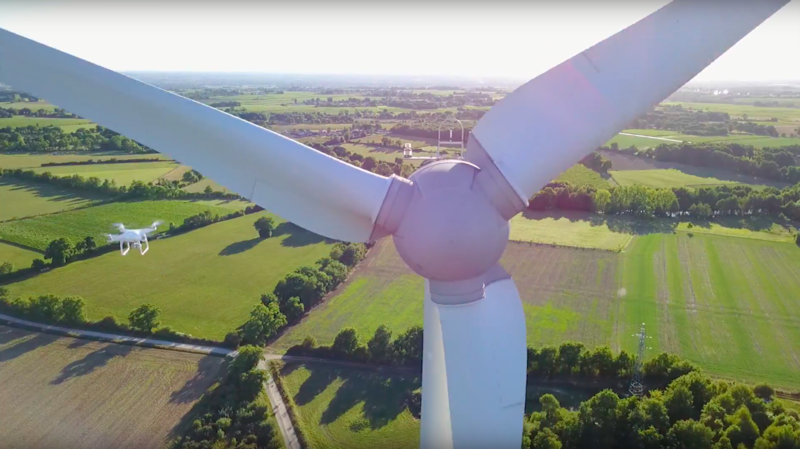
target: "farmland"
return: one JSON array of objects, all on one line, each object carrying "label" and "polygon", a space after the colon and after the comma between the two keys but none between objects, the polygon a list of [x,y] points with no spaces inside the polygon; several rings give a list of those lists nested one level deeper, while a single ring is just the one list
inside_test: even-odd
[{"label": "farmland", "polygon": [[637,224],[635,220],[622,217],[603,217],[576,211],[560,212],[541,212],[527,211],[512,218],[510,225],[510,240],[521,242],[548,244],[585,248],[594,248],[615,251],[621,250],[630,240]]},{"label": "farmland", "polygon": [[[48,163],[83,162],[91,160],[98,161],[112,159],[122,160],[147,158],[148,159],[160,159],[169,160],[169,157],[161,154],[132,154],[113,152],[107,152],[76,153],[58,154],[0,154],[0,167],[8,169],[25,168],[23,169],[38,168],[43,164]],[[51,170],[57,167],[49,167]]]},{"label": "farmland", "polygon": [[2,198],[2,208],[0,208],[0,222],[13,219],[52,213],[89,205],[104,198],[100,195],[81,192],[77,194],[75,191],[43,183],[25,183],[12,180],[8,181],[0,179],[0,198]]},{"label": "farmland", "polygon": [[[254,220],[268,213],[261,212],[204,227],[188,233],[152,242],[150,252],[142,258],[134,249],[125,258],[116,252],[77,262],[8,286],[12,297],[44,294],[79,295],[84,298],[89,319],[96,320],[110,315],[125,323],[129,312],[143,303],[151,303],[162,309],[162,324],[199,337],[222,340],[226,334],[245,322],[262,293],[271,292],[279,279],[300,266],[313,265],[316,260],[329,254],[330,246],[319,237],[288,224],[283,224],[271,239],[260,240],[253,226]],[[135,209],[134,204],[113,204],[138,220],[151,216]],[[184,207],[203,210],[204,206],[182,203]]]},{"label": "farmland", "polygon": [[79,175],[85,178],[96,177],[102,180],[106,179],[113,180],[119,185],[129,185],[135,180],[146,182],[152,181],[166,174],[172,170],[178,167],[178,164],[170,162],[142,162],[138,163],[110,164],[75,165],[42,167],[33,170],[38,173],[49,172],[56,176],[64,177],[65,176]]},{"label": "farmland", "polygon": [[366,370],[335,368],[326,365],[289,363],[282,368],[282,376],[287,392],[295,404],[300,427],[307,437],[309,449],[337,447],[348,448],[415,448],[419,446],[419,421],[412,416],[405,403],[410,392],[420,387],[420,378],[410,374],[385,375]]},{"label": "farmland", "polygon": [[568,182],[579,187],[584,185],[594,187],[598,189],[606,189],[610,187],[610,183],[598,173],[581,164],[576,164],[568,169],[556,178],[556,181]]},{"label": "farmland", "polygon": [[[651,345],[655,351],[667,350],[689,359],[715,375],[751,381],[767,381],[779,386],[800,389],[800,379],[796,375],[800,362],[800,317],[799,310],[800,280],[791,274],[800,270],[800,254],[794,244],[680,231],[673,233],[669,228],[661,232],[650,231],[634,237],[623,253],[510,243],[500,263],[515,277],[524,305],[530,345],[556,345],[566,340],[580,341],[590,347],[607,343],[614,349],[634,350],[636,342],[630,337],[644,321],[654,337]],[[380,324],[385,324],[397,334],[422,321],[423,281],[403,265],[391,242],[380,242],[340,291],[274,344],[274,349],[283,350],[312,334],[320,344],[328,344],[342,327],[351,326],[368,339]]]},{"label": "farmland", "polygon": [[162,220],[168,223],[173,222],[179,226],[185,218],[211,209],[212,214],[226,215],[230,213],[229,209],[176,200],[172,201],[154,201],[120,202],[49,215],[0,223],[0,239],[37,249],[44,250],[50,241],[64,236],[74,244],[90,235],[99,241],[104,240],[103,235],[113,231],[109,226],[113,223],[122,223],[132,228],[146,226],[157,220]]},{"label": "farmland", "polygon": [[40,127],[51,126],[56,126],[60,127],[66,132],[73,132],[79,128],[91,129],[97,126],[90,121],[82,119],[58,118],[35,117],[17,116],[6,118],[0,118],[0,128],[10,127],[13,128],[39,125]]},{"label": "farmland", "polygon": [[622,186],[639,185],[655,188],[690,187],[709,187],[725,185],[736,185],[736,182],[720,180],[712,177],[701,177],[684,173],[675,169],[657,170],[633,170],[621,171],[611,170],[609,173],[617,184]]},{"label": "farmland", "polygon": [[42,257],[42,254],[34,251],[6,243],[0,242],[0,264],[7,261],[12,263],[16,269],[30,267],[33,259]]},{"label": "farmland", "polygon": [[217,377],[223,362],[221,358],[88,341],[36,333],[0,326],[0,399],[0,415],[3,419],[0,429],[0,439],[4,447],[81,447],[160,448],[177,435],[183,418]]}]

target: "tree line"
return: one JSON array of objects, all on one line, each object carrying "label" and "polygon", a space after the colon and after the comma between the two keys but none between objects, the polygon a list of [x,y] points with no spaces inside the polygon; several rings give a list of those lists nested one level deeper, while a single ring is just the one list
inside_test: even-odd
[{"label": "tree line", "polygon": [[253,346],[240,347],[238,356],[227,362],[227,373],[216,388],[204,394],[196,407],[196,417],[187,428],[184,433],[169,444],[169,449],[205,449],[209,448],[264,449],[277,449],[283,446],[279,440],[280,434],[268,421],[271,414],[268,400],[262,388],[268,377],[267,372],[257,366],[265,359],[261,348]]},{"label": "tree line", "polygon": [[553,395],[547,394],[538,398],[542,410],[531,413],[524,422],[522,447],[534,449],[574,449],[590,447],[601,449],[795,449],[800,448],[800,414],[773,397],[775,391],[767,385],[761,384],[754,387],[734,382],[712,380],[697,370],[673,379],[664,389],[652,390],[644,397],[632,396],[621,398],[610,389],[604,390],[581,404],[577,410],[566,410]]},{"label": "tree line", "polygon": [[692,189],[684,187],[664,188],[653,188],[642,186],[618,186],[605,189],[597,189],[591,186],[575,186],[567,182],[552,182],[530,199],[528,209],[539,211],[555,209],[587,211],[611,215],[633,215],[641,217],[669,217],[679,214],[685,214],[702,219],[727,215],[776,215],[784,214],[791,219],[800,219],[800,184],[780,190],[770,187],[759,191],[745,185],[707,187]]},{"label": "tree line", "polygon": [[41,167],[60,166],[86,165],[105,164],[114,164],[137,163],[160,162],[165,162],[165,160],[158,158],[145,158],[123,159],[110,158],[105,160],[98,160],[90,159],[83,161],[48,162],[40,164]]},{"label": "tree line", "polygon": [[0,128],[0,152],[41,153],[46,153],[70,151],[123,151],[129,153],[154,153],[153,150],[113,131],[99,125],[93,129],[80,128],[72,133],[66,133],[58,126],[44,126],[33,125],[24,127],[13,128],[9,127]]},{"label": "tree line", "polygon": [[[632,151],[635,155],[660,161],[681,163],[696,166],[718,168],[747,175],[775,180],[794,184],[800,181],[800,165],[797,160],[800,156],[800,145],[790,145],[778,147],[757,148],[753,146],[731,142],[699,143],[684,142],[679,144],[661,144],[654,148]],[[615,145],[601,149],[613,151],[617,150]]]},{"label": "tree line", "polygon": [[681,105],[663,105],[634,120],[629,127],[635,129],[659,129],[670,130],[686,134],[704,136],[725,136],[734,131],[738,131],[758,135],[778,137],[777,129],[771,125],[763,125],[747,121],[745,115],[742,120],[731,119],[729,114],[724,112],[705,111],[686,109]]},{"label": "tree line", "polygon": [[[346,279],[350,272],[366,255],[367,246],[360,243],[337,243],[332,248],[329,256],[318,260],[314,267],[308,266],[300,267],[278,282],[271,293],[262,294],[259,303],[253,309],[248,320],[237,330],[226,335],[225,340],[231,347],[241,343],[248,344],[263,345],[285,327],[298,321],[304,313],[318,304],[327,293],[334,290]],[[260,228],[256,226],[262,238],[267,238]]]}]

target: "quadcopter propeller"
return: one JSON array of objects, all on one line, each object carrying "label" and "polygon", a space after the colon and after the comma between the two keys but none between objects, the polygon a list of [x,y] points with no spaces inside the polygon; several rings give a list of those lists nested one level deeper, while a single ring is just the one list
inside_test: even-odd
[{"label": "quadcopter propeller", "polygon": [[120,223],[114,223],[110,226],[119,230],[119,232],[123,232],[125,231],[125,227],[124,224]]}]

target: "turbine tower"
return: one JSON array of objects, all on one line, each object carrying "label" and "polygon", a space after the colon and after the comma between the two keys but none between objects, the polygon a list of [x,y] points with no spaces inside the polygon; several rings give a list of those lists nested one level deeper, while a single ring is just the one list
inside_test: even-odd
[{"label": "turbine tower", "polygon": [[526,208],[529,198],[562,172],[604,143],[689,81],[789,1],[785,0],[675,0],[647,17],[531,80],[494,105],[476,124],[468,140],[463,160],[441,160],[416,171],[409,179],[376,175],[237,117],[133,79],[7,31],[0,29],[0,82],[29,93],[140,142],[190,166],[234,192],[297,225],[328,238],[350,242],[369,242],[391,235],[403,260],[418,274],[425,277],[421,445],[425,448],[520,448],[522,437],[526,380],[526,335],[524,311],[514,282],[498,263],[509,238],[508,220]]}]

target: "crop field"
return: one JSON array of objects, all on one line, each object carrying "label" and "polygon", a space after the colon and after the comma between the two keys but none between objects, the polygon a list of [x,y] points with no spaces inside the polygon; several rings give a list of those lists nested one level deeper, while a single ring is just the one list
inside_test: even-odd
[{"label": "crop field", "polygon": [[47,214],[89,205],[104,198],[102,196],[94,194],[74,191],[43,183],[26,183],[14,180],[7,180],[3,178],[0,182],[0,200],[3,204],[0,208],[0,222],[18,218],[29,217],[42,214]]},{"label": "crop field", "polygon": [[[794,244],[689,232],[671,232],[668,227],[663,232],[641,233],[621,253],[510,243],[500,262],[516,279],[525,310],[529,345],[556,345],[566,340],[580,341],[589,347],[606,344],[617,350],[635,351],[636,341],[631,336],[642,322],[647,323],[653,351],[667,350],[689,359],[715,375],[749,381],[766,381],[785,388],[800,389],[800,279],[795,275],[800,269],[800,251]],[[345,286],[274,344],[275,350],[284,350],[312,334],[320,344],[329,344],[342,327],[353,326],[365,340],[383,323],[397,334],[422,321],[423,281],[404,266],[390,240],[378,243]]]},{"label": "crop field", "polygon": [[26,108],[32,111],[37,111],[43,108],[45,111],[52,112],[57,107],[43,100],[41,100],[37,102],[28,102],[24,101],[12,102],[0,102],[0,107],[7,109],[17,109],[17,110]]},{"label": "crop field", "polygon": [[605,144],[608,146],[612,143],[617,143],[620,149],[626,149],[632,146],[634,146],[639,149],[655,147],[661,144],[669,142],[663,140],[637,136],[620,135],[618,134]]},{"label": "crop field", "polygon": [[732,118],[741,118],[745,113],[751,121],[760,119],[767,120],[771,118],[777,118],[778,122],[774,123],[777,127],[777,123],[786,124],[796,123],[800,124],[800,109],[796,108],[770,107],[759,107],[747,105],[719,103],[700,103],[678,102],[665,102],[661,105],[681,105],[686,109],[690,108],[698,110],[725,112],[731,115]]},{"label": "crop field", "polygon": [[543,212],[527,211],[512,218],[510,225],[510,240],[514,241],[584,248],[592,248],[613,251],[618,251],[625,247],[635,232],[638,224],[635,219],[629,219],[625,217],[607,217],[581,212],[573,211]]},{"label": "crop field", "polygon": [[668,137],[677,133],[669,130],[647,129],[627,129],[621,132],[630,134],[634,134],[647,136],[662,137]]},{"label": "crop field", "polygon": [[33,170],[39,173],[50,171],[53,175],[63,177],[77,174],[85,178],[96,177],[102,180],[106,179],[113,180],[120,186],[125,185],[129,185],[135,180],[146,182],[152,181],[166,174],[179,166],[177,163],[166,162],[145,162],[135,163],[113,164],[80,165],[64,166],[42,167]]},{"label": "crop field", "polygon": [[282,369],[282,379],[288,394],[295,404],[299,425],[307,437],[309,449],[346,448],[415,448],[419,446],[420,423],[408,410],[405,401],[409,393],[421,387],[421,379],[411,374],[382,374],[367,370],[336,368],[326,365],[288,363]]},{"label": "crop field", "polygon": [[30,332],[0,325],[0,399],[0,414],[3,418],[0,428],[0,439],[4,447],[106,447],[138,449],[163,447],[176,436],[185,416],[218,376],[223,362],[222,358],[89,341]]},{"label": "crop field", "polygon": [[113,203],[55,214],[0,223],[0,239],[37,249],[45,250],[50,241],[64,236],[74,244],[91,235],[98,242],[104,241],[104,234],[116,232],[111,227],[111,223],[122,223],[131,228],[148,226],[155,220],[164,220],[167,226],[171,221],[180,226],[185,218],[198,214],[206,210],[211,210],[212,214],[226,215],[230,213],[229,209],[176,200],[160,201],[121,202]]},{"label": "crop field", "polygon": [[19,116],[5,118],[0,118],[0,128],[10,127],[13,128],[39,125],[41,127],[49,126],[68,127],[63,131],[72,132],[82,127],[88,129],[96,127],[91,121],[82,119],[50,118]]},{"label": "crop field", "polygon": [[203,192],[207,186],[211,186],[212,190],[215,191],[230,192],[227,188],[215,182],[209,178],[205,178],[197,183],[190,184],[182,189],[188,192],[197,193]]},{"label": "crop field", "polygon": [[556,181],[568,182],[577,186],[584,186],[582,185],[592,186],[598,189],[606,189],[610,187],[610,183],[598,173],[581,164],[576,164],[568,169],[556,178]]},{"label": "crop field", "polygon": [[616,183],[622,186],[639,185],[655,188],[690,187],[708,187],[726,185],[736,185],[736,182],[720,180],[712,177],[701,177],[684,173],[675,169],[654,169],[652,170],[628,170],[622,171],[610,170],[609,172]]},{"label": "crop field", "polygon": [[22,268],[26,268],[30,267],[33,260],[37,258],[42,258],[42,254],[34,251],[6,243],[0,242],[0,264],[7,261],[10,262],[14,265],[15,270]]},{"label": "crop field", "polygon": [[[113,159],[122,160],[146,158],[149,159],[160,159],[169,160],[169,157],[161,154],[133,154],[104,151],[100,152],[59,154],[0,154],[0,167],[13,169],[20,168],[26,169],[35,168],[39,168],[41,164],[48,163],[83,162],[91,160],[97,161]],[[49,167],[53,169],[57,167]]]},{"label": "crop field", "polygon": [[[330,245],[320,237],[289,224],[281,224],[272,238],[260,240],[252,224],[267,212],[260,212],[215,224],[184,234],[151,242],[150,251],[142,258],[134,248],[125,258],[116,252],[69,264],[29,279],[8,285],[12,297],[46,294],[83,296],[89,318],[95,320],[111,315],[124,323],[133,309],[144,303],[151,303],[162,309],[161,323],[176,330],[201,337],[222,340],[226,334],[244,323],[263,293],[271,292],[278,281],[300,266],[312,266],[315,261],[330,254]],[[130,212],[140,220],[151,215],[140,211]],[[203,210],[202,206],[188,204],[192,209]]]}]

